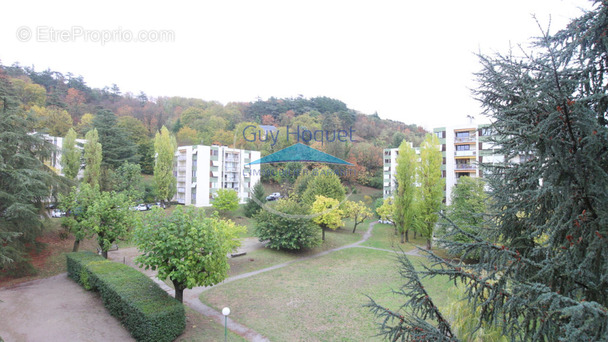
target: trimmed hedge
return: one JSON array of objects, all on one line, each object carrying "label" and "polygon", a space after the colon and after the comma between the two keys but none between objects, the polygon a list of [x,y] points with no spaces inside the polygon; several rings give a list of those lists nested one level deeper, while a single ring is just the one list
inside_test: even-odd
[{"label": "trimmed hedge", "polygon": [[68,276],[86,288],[94,290],[99,292],[105,307],[109,310],[112,315],[119,319],[137,341],[172,341],[180,335],[185,328],[185,313],[183,305],[178,301],[171,297],[149,278],[140,272],[128,266],[107,260],[102,257],[90,252],[67,253],[67,262]]}]

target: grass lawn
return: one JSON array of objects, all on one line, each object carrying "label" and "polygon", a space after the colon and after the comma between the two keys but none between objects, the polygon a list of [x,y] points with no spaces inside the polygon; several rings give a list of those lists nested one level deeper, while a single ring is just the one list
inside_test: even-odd
[{"label": "grass lawn", "polygon": [[[245,279],[226,284],[202,293],[201,301],[217,309],[228,306],[232,309],[231,318],[257,331],[274,341],[326,340],[337,341],[361,341],[382,340],[374,336],[377,332],[374,318],[363,305],[369,302],[365,294],[370,295],[379,303],[396,311],[404,300],[391,293],[391,289],[397,289],[401,282],[399,278],[395,256],[388,252],[357,248],[350,248]],[[448,301],[446,294],[451,284],[444,280],[436,279],[425,281],[425,288],[433,295],[438,306],[444,306]],[[411,257],[417,260],[423,260],[418,257]]]},{"label": "grass lawn", "polygon": [[363,230],[354,234],[348,229],[339,229],[335,231],[326,231],[326,241],[321,245],[315,248],[298,251],[285,251],[266,248],[249,252],[244,256],[229,259],[230,267],[229,276],[232,276],[257,270],[293,260],[306,256],[313,255],[323,251],[354,243],[360,240]]},{"label": "grass lawn", "polygon": [[[183,342],[198,342],[207,341],[211,342],[222,341],[224,340],[224,326],[201,314],[186,306],[185,305],[186,315],[186,331],[176,339],[176,341]],[[246,341],[244,338],[228,330],[228,341]]]},{"label": "grass lawn", "polygon": [[413,232],[409,231],[409,241],[401,245],[399,235],[394,235],[394,226],[386,224],[377,223],[374,227],[372,235],[367,241],[362,244],[363,246],[367,246],[392,250],[398,250],[400,248],[407,252],[413,250],[417,246],[423,247],[426,246],[426,239],[422,238],[419,235],[415,240],[413,237]]}]

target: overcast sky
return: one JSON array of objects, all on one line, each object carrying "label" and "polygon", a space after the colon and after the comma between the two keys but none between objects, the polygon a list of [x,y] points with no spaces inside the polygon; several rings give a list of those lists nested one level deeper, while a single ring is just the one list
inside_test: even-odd
[{"label": "overcast sky", "polygon": [[[475,53],[507,52],[510,44],[524,43],[541,32],[531,15],[535,13],[543,28],[547,27],[551,17],[553,32],[591,7],[591,2],[582,0],[440,1],[249,1],[167,1],[159,2],[105,1],[93,6],[84,1],[12,1],[3,4],[0,25],[0,60],[5,66],[17,62],[25,66],[34,66],[38,72],[48,68],[67,74],[82,75],[89,86],[101,88],[116,83],[122,91],[136,94],[143,91],[150,96],[181,96],[220,101],[253,101],[270,97],[327,96],[344,101],[348,107],[367,114],[377,112],[381,117],[422,125],[429,128],[463,122],[467,115],[479,116],[479,107],[468,90],[475,86],[473,73],[480,68]],[[169,34],[168,41],[134,42],[140,34],[153,39],[156,34]],[[101,42],[105,34],[111,41]]]}]

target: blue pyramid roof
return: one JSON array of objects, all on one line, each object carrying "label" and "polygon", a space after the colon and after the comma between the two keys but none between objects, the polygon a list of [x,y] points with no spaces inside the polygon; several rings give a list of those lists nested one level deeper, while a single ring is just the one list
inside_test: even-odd
[{"label": "blue pyramid roof", "polygon": [[298,143],[254,161],[247,164],[261,164],[274,163],[297,162],[313,162],[348,165],[355,165],[348,162],[300,143]]}]

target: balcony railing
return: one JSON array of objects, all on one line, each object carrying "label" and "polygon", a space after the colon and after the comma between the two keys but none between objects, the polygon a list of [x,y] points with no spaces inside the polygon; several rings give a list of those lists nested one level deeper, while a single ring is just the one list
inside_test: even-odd
[{"label": "balcony railing", "polygon": [[461,156],[476,156],[476,151],[460,151],[456,150],[454,155],[458,157]]},{"label": "balcony railing", "polygon": [[179,155],[177,158],[178,161],[185,161],[187,160],[187,156],[185,155]]},{"label": "balcony railing", "polygon": [[178,176],[177,179],[178,182],[184,182],[186,181],[186,177],[184,176]]},{"label": "balcony railing", "polygon": [[178,187],[177,190],[178,193],[185,193],[185,188],[183,187]]},{"label": "balcony railing", "polygon": [[469,137],[456,137],[455,139],[455,143],[463,143],[476,142],[476,136],[471,136]]},{"label": "balcony railing", "polygon": [[455,169],[456,170],[475,170],[477,169],[476,165],[472,164],[456,164]]}]

